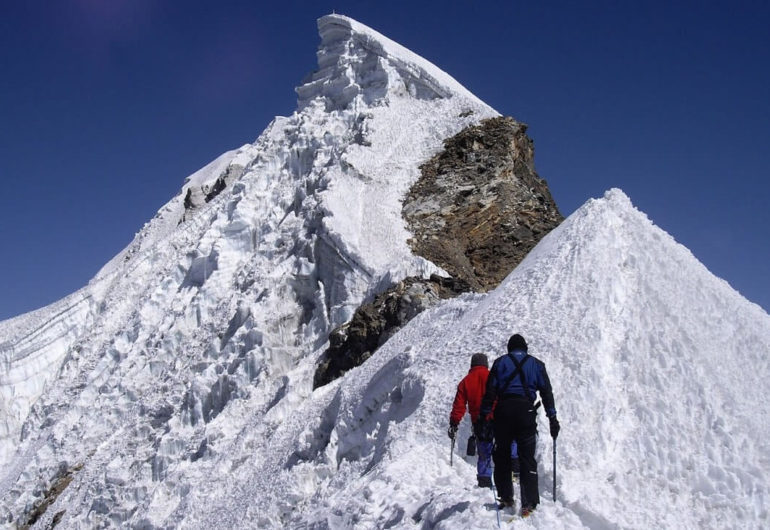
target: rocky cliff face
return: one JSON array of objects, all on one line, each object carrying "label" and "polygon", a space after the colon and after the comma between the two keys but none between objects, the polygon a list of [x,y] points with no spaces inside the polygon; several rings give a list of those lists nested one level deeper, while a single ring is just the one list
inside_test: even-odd
[{"label": "rocky cliff face", "polygon": [[373,301],[359,307],[350,321],[332,331],[329,337],[329,344],[315,373],[313,387],[317,388],[333,381],[349,370],[363,363],[383,344],[394,334],[413,318],[426,309],[436,304],[439,300],[451,298],[469,290],[467,283],[453,279],[432,275],[428,280],[415,277],[407,278],[375,297]]},{"label": "rocky cliff face", "polygon": [[408,241],[414,253],[431,261],[448,272],[452,278],[442,278],[434,275],[429,279],[409,277],[357,309],[352,320],[330,333],[330,346],[322,356],[314,377],[314,388],[328,383],[365,361],[391,336],[415,316],[439,301],[470,290],[482,292],[495,288],[543,237],[563,220],[545,181],[535,173],[533,141],[526,135],[526,126],[509,117],[499,117],[482,121],[479,125],[469,127],[445,141],[444,150],[421,166],[421,178],[410,188],[403,205],[403,215],[414,236]]},{"label": "rocky cliff face", "polygon": [[403,206],[403,214],[414,237],[409,242],[414,252],[442,267],[454,277],[466,281],[475,291],[487,291],[497,286],[541,239],[563,220],[545,181],[535,173],[533,141],[525,134],[526,126],[509,117],[500,117],[483,121],[479,125],[467,128],[445,142],[445,149],[422,166],[422,177],[409,191]]}]

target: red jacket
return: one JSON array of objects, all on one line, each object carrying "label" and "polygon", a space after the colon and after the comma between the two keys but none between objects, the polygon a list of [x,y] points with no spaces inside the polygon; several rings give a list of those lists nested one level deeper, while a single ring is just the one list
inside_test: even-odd
[{"label": "red jacket", "polygon": [[489,371],[486,366],[479,365],[471,368],[469,372],[458,385],[456,394],[450,415],[450,422],[459,424],[463,417],[466,411],[466,404],[470,413],[472,422],[475,423],[480,413],[481,402],[484,395]]}]

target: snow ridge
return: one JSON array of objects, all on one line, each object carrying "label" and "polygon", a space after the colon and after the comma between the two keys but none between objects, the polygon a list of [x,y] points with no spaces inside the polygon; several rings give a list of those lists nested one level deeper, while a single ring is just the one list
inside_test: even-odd
[{"label": "snow ridge", "polygon": [[[542,506],[526,524],[535,528],[619,527],[624,528],[758,528],[766,526],[770,494],[763,470],[770,456],[767,434],[768,401],[744,388],[763,389],[769,370],[764,358],[770,346],[770,317],[706,270],[692,255],[635,208],[620,190],[611,190],[601,199],[591,200],[548,235],[498,289],[486,295],[465,295],[420,314],[365,363],[288,410],[267,412],[268,428],[246,429],[234,447],[272,447],[224,476],[209,478],[211,487],[190,492],[172,518],[188,529],[223,522],[234,527],[252,522],[268,527],[393,528],[433,527],[484,528],[495,525],[488,491],[476,489],[474,459],[460,460],[471,425],[461,424],[455,467],[448,467],[446,423],[456,384],[466,372],[471,353],[478,351],[499,355],[512,331],[524,333],[533,354],[545,361],[555,387],[556,403],[563,429],[559,441],[559,494],[553,502],[549,439],[539,441]],[[540,415],[540,433],[548,433],[547,421]],[[223,460],[206,463],[213,471]],[[725,371],[724,366],[738,366],[742,369]]]}]

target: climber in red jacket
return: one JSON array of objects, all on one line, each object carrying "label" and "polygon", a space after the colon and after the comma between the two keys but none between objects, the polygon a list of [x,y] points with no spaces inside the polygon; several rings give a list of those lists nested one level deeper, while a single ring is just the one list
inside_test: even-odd
[{"label": "climber in red jacket", "polygon": [[[450,417],[449,437],[454,439],[460,422],[465,414],[467,408],[471,416],[472,423],[475,425],[479,417],[482,398],[485,391],[487,379],[489,373],[487,356],[482,353],[476,353],[471,358],[471,367],[469,372],[458,385]],[[477,466],[477,478],[479,487],[492,487],[491,477],[492,473],[491,457],[493,441],[480,441],[474,434],[474,440],[477,440],[478,457]]]}]

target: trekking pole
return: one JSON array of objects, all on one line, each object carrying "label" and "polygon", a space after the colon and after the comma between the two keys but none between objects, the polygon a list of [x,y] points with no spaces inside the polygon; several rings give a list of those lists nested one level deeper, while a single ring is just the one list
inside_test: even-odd
[{"label": "trekking pole", "polygon": [[553,501],[556,502],[556,438],[554,438],[553,441]]},{"label": "trekking pole", "polygon": [[493,494],[493,497],[495,508],[496,506],[497,524],[498,528],[500,528],[500,507],[497,500],[496,489],[496,485],[494,482],[494,476],[490,477],[492,482],[492,486],[490,489]]},{"label": "trekking pole", "polygon": [[453,456],[455,441],[456,437],[455,439],[454,435],[451,439],[450,458],[450,467],[454,466],[453,465]]}]

